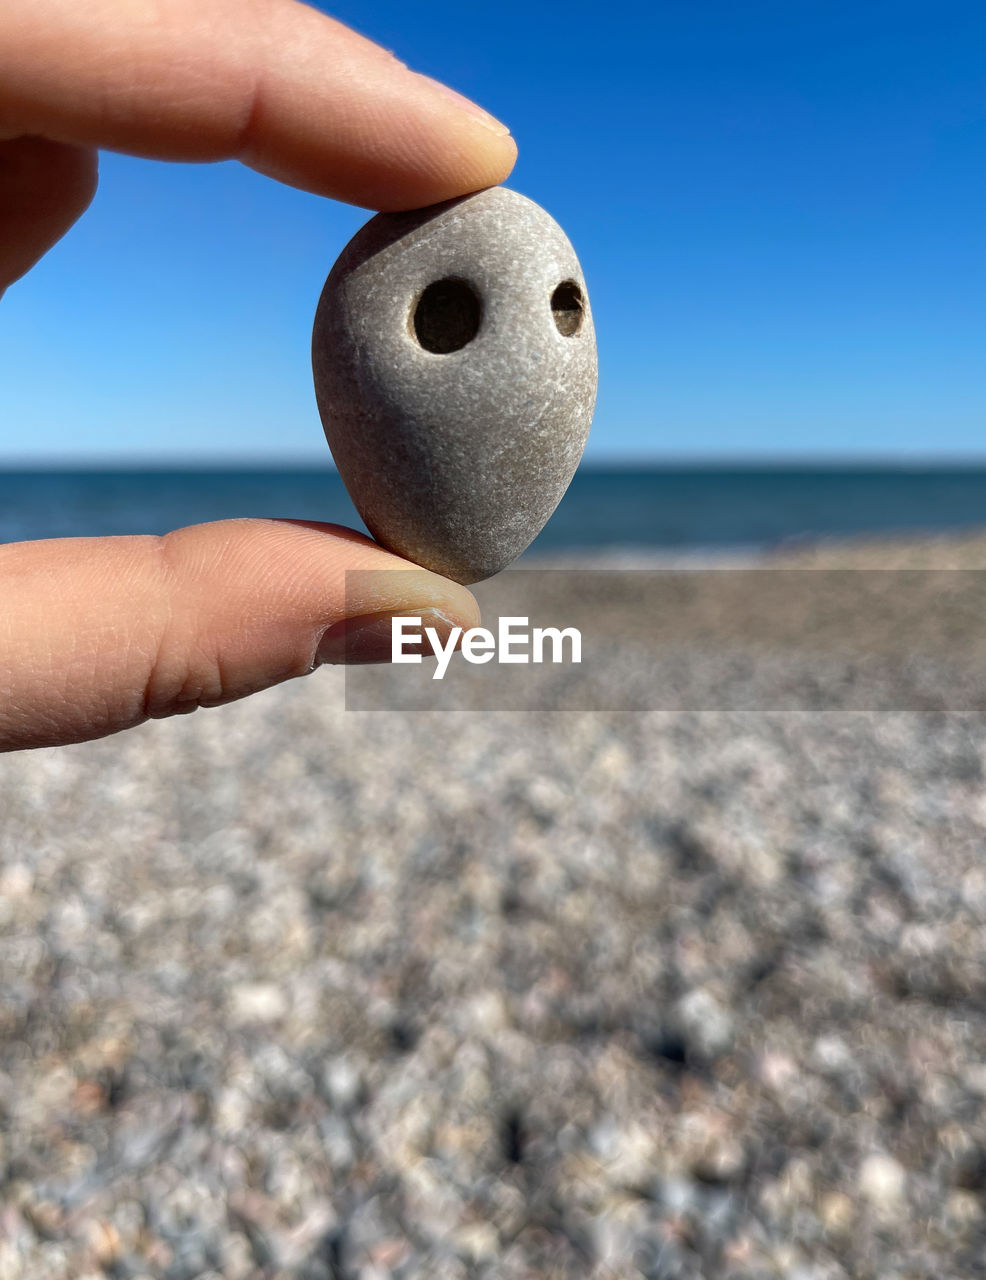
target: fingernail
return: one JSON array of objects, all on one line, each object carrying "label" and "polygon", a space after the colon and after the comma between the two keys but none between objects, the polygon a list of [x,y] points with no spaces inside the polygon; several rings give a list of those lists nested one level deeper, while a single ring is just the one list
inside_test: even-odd
[{"label": "fingernail", "polygon": [[389,612],[362,615],[340,621],[328,629],[321,638],[316,651],[315,665],[330,664],[354,665],[391,662],[393,649],[393,620],[395,616],[420,618],[421,640],[415,647],[412,629],[406,629],[402,644],[403,652],[409,654],[418,652],[426,656],[430,651],[423,633],[426,627],[434,628],[444,644],[455,624],[435,610],[410,607],[400,615]]},{"label": "fingernail", "polygon": [[496,134],[500,136],[510,135],[510,129],[470,99],[459,93],[440,81],[419,73],[414,73],[433,89],[452,101],[459,107]]}]

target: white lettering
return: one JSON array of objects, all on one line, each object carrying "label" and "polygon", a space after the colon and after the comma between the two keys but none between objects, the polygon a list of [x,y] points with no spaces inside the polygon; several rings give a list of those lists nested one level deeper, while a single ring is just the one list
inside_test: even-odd
[{"label": "white lettering", "polygon": [[493,633],[482,627],[470,628],[463,636],[461,647],[462,654],[467,661],[474,664],[484,664],[493,658],[496,645],[496,641]]},{"label": "white lettering", "polygon": [[559,664],[564,662],[564,641],[567,637],[571,642],[571,663],[581,663],[581,633],[577,628],[571,627],[561,629],[551,627],[547,628],[533,628],[533,662],[538,663],[544,662],[543,651],[544,639],[551,639],[552,663]]},{"label": "white lettering", "polygon": [[[581,663],[581,632],[573,627],[560,629],[552,627],[528,629],[528,617],[500,617],[496,634],[481,626],[464,631],[460,626],[452,627],[444,643],[438,630],[432,627],[424,627],[424,637],[437,661],[432,679],[443,680],[453,655],[460,642],[463,656],[470,664],[481,665],[495,659],[502,664],[542,664],[545,660],[545,647],[550,646],[550,660],[554,665],[566,662],[566,640],[569,644],[570,655],[567,660],[572,663]],[[423,643],[420,633],[421,617],[392,617],[392,663],[421,663],[421,653],[405,652],[405,645]]]},{"label": "white lettering", "polygon": [[517,644],[526,644],[529,640],[529,636],[522,634],[512,634],[512,627],[526,627],[528,623],[528,617],[510,617],[504,616],[499,618],[498,637],[498,662],[503,663],[517,663],[525,664],[531,661],[527,653],[518,653],[512,652],[511,646]]},{"label": "white lettering", "polygon": [[443,648],[439,632],[435,628],[426,627],[425,632],[437,660],[436,670],[433,675],[433,679],[443,679],[459,638],[462,634],[462,628],[454,626],[449,634],[446,646]]},{"label": "white lettering", "polygon": [[405,653],[403,647],[406,639],[412,639],[405,635],[405,628],[415,627],[420,628],[421,617],[404,617],[394,616],[392,620],[392,663],[420,663],[422,659],[422,654]]}]

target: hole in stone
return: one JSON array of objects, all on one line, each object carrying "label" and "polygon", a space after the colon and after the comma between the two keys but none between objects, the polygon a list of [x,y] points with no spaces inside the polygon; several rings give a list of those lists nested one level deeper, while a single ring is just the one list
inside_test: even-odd
[{"label": "hole in stone", "polygon": [[582,293],[578,285],[572,281],[566,281],[559,284],[552,295],[551,304],[554,321],[559,333],[566,337],[575,335],[581,327],[584,309]]},{"label": "hole in stone", "polygon": [[413,316],[413,330],[418,342],[425,350],[437,354],[447,354],[463,348],[477,335],[481,317],[481,302],[471,286],[461,279],[448,278],[434,282],[425,289],[418,300]]}]

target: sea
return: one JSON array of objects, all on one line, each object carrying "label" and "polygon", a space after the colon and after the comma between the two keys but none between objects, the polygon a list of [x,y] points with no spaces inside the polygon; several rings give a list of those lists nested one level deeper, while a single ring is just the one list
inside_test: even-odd
[{"label": "sea", "polygon": [[[986,466],[827,466],[759,465],[604,467],[580,467],[566,495],[531,550],[551,555],[590,551],[745,552],[796,546],[824,539],[957,532],[986,526]],[[334,522],[364,529],[337,473],[326,468],[200,468],[20,470],[0,470],[0,542],[65,536],[161,533],[185,524],[238,516],[274,516]]]}]

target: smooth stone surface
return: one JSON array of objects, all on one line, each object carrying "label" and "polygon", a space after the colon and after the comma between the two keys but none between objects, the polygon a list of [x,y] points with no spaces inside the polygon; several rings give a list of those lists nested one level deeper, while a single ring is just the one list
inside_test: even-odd
[{"label": "smooth stone surface", "polygon": [[313,326],[313,366],[316,394],[326,437],[344,483],[371,533],[383,545],[417,563],[464,583],[479,581],[506,567],[531,543],[563,496],[583,452],[594,408],[597,379],[595,336],[585,283],[575,252],[560,227],[541,207],[517,193],[500,186],[423,210],[374,216],[347,245],[326,281]]}]

